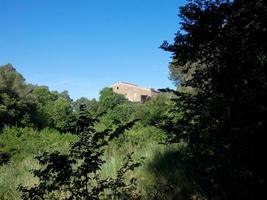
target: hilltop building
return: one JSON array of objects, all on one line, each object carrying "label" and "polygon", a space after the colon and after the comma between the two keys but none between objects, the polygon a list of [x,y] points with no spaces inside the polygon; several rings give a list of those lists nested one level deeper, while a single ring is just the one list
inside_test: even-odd
[{"label": "hilltop building", "polygon": [[114,84],[111,86],[113,88],[113,92],[115,93],[124,95],[129,101],[136,102],[144,102],[153,96],[157,95],[159,92],[153,89],[149,88],[140,87],[134,84],[123,82],[119,82]]}]

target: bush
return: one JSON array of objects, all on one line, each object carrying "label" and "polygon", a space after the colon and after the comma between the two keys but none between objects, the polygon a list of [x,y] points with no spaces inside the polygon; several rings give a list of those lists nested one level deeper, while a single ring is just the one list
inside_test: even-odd
[{"label": "bush", "polygon": [[37,183],[37,179],[32,176],[29,169],[37,168],[39,167],[38,162],[32,158],[46,151],[49,152],[56,150],[62,152],[67,152],[69,144],[76,140],[76,136],[68,133],[64,134],[60,134],[58,131],[51,129],[45,129],[41,131],[38,131],[31,128],[26,128],[6,127],[0,135],[0,154],[7,154],[10,156],[9,160],[0,167],[0,199],[19,199],[20,193],[15,189],[21,184],[29,186]]}]

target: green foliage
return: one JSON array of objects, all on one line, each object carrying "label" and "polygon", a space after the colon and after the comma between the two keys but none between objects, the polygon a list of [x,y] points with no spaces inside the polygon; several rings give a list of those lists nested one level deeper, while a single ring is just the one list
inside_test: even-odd
[{"label": "green foliage", "polygon": [[26,83],[22,75],[18,73],[12,65],[8,64],[0,67],[0,128],[6,125],[15,125],[21,127],[31,127],[44,128],[46,127],[55,128],[61,131],[61,132],[74,131],[75,121],[75,116],[73,110],[72,101],[68,95],[67,90],[61,93],[55,92],[51,92],[47,87],[43,86],[34,86]]},{"label": "green foliage", "polygon": [[53,122],[55,128],[60,130],[63,131],[73,130],[74,128],[74,124],[72,124],[75,120],[72,111],[72,107],[69,100],[63,97],[59,97],[53,104],[51,110],[51,115]]},{"label": "green foliage", "polygon": [[[180,86],[182,84],[186,81],[188,81],[192,79],[194,73],[201,63],[195,62],[197,63],[191,63],[189,62],[187,63],[183,66],[179,66],[179,62],[175,59],[173,59],[169,66],[169,79],[173,81],[176,86]],[[177,67],[178,66],[180,67]]]},{"label": "green foliage", "polygon": [[134,113],[137,105],[131,102],[127,102],[118,105],[113,108],[114,109],[109,109],[103,114],[99,118],[99,123],[96,124],[97,131],[98,130],[103,130],[107,128],[115,129],[116,128],[118,123],[126,123],[134,119],[133,113]]},{"label": "green foliage", "polygon": [[98,130],[103,130],[106,128],[111,127],[115,128],[117,122],[125,123],[130,120],[138,119],[140,123],[144,126],[153,126],[160,127],[164,125],[164,120],[167,116],[168,110],[173,103],[171,99],[173,95],[171,94],[159,94],[144,103],[132,102],[127,101],[114,106],[113,109],[109,109],[104,111],[104,112],[99,119],[99,123],[97,125]]},{"label": "green foliage", "polygon": [[0,151],[3,152],[8,152],[12,157],[11,161],[21,161],[30,154],[33,155],[37,155],[40,153],[44,152],[47,148],[52,147],[58,149],[61,147],[56,147],[61,140],[67,143],[62,146],[62,150],[64,146],[73,141],[74,141],[75,137],[68,133],[64,134],[60,134],[58,131],[51,129],[44,129],[40,132],[37,131],[31,128],[27,128],[5,127],[3,131],[0,135],[1,146]]},{"label": "green foliage", "polygon": [[98,109],[99,121],[96,125],[96,127],[98,131],[102,131],[108,128],[113,129],[113,130],[117,128],[117,124],[124,123],[126,123],[130,121],[135,119],[133,115],[136,109],[136,103],[130,102],[122,95],[117,94],[113,92],[111,88],[105,88],[100,92],[100,96],[98,104],[99,105]]},{"label": "green foliage", "polygon": [[72,135],[68,133],[64,134],[60,134],[58,131],[50,129],[46,129],[39,131],[29,128],[24,128],[6,127],[0,135],[0,155],[7,154],[9,158],[5,157],[4,163],[0,164],[0,199],[7,200],[19,199],[20,193],[15,189],[21,184],[27,186],[32,186],[39,181],[31,175],[30,170],[34,168],[39,168],[37,161],[33,159],[36,156],[41,154],[45,152],[50,152],[54,151],[67,152],[70,144],[71,143],[77,140],[77,136]]},{"label": "green foliage", "polygon": [[[123,125],[119,125],[117,129],[113,131],[108,129],[102,132],[96,132],[94,126],[95,119],[86,116],[89,121],[87,129],[85,128],[83,123],[79,123],[81,131],[78,135],[80,139],[72,145],[68,153],[64,154],[57,152],[49,153],[45,153],[41,156],[36,157],[43,167],[34,171],[35,176],[39,178],[40,183],[30,188],[25,187],[21,187],[21,191],[23,192],[22,199],[42,198],[40,199],[48,198],[81,199],[100,199],[104,194],[103,192],[108,189],[112,189],[116,188],[116,190],[112,190],[111,196],[124,197],[125,200],[130,194],[132,190],[128,188],[133,185],[133,181],[129,185],[123,182],[124,175],[128,170],[132,170],[141,164],[133,161],[130,156],[122,167],[118,172],[118,175],[116,179],[109,179],[103,180],[99,179],[99,172],[104,162],[103,157],[105,147],[110,140],[117,137],[134,124],[134,121]],[[85,108],[81,107],[79,122],[84,122],[84,114]]]},{"label": "green foliage", "polygon": [[78,118],[76,122],[76,132],[78,133],[87,131],[87,128],[91,126],[95,123],[96,120],[92,120],[92,118],[89,113],[85,104],[81,104],[79,110],[79,114]]},{"label": "green foliage", "polygon": [[65,91],[61,93],[55,92],[51,92],[47,87],[43,86],[35,86],[32,91],[30,95],[30,97],[34,99],[37,105],[37,110],[36,119],[38,127],[42,128],[47,127],[55,128],[61,131],[61,132],[74,131],[75,121],[75,117],[73,111],[72,105],[72,101],[69,96],[67,92]]},{"label": "green foliage", "polygon": [[36,109],[35,108],[35,104],[30,99],[26,98],[30,88],[25,84],[24,79],[22,75],[16,72],[15,67],[14,69],[12,65],[8,64],[0,67],[0,128],[6,124],[15,125],[22,125],[21,120],[26,117],[25,114],[28,114],[29,121],[33,116],[30,112],[34,113]]},{"label": "green foliage", "polygon": [[[100,159],[105,162],[99,166],[97,173],[89,173],[90,181],[88,185],[88,190],[95,188],[96,185],[105,187],[104,191],[99,194],[99,198],[106,199],[110,199],[112,195],[114,199],[137,199],[141,198],[146,199],[160,199],[160,197],[172,198],[177,196],[181,198],[180,190],[185,190],[181,188],[192,187],[185,180],[182,168],[168,160],[175,160],[175,152],[179,150],[179,147],[170,148],[161,144],[165,139],[164,133],[157,127],[163,126],[160,122],[165,116],[166,109],[171,103],[169,94],[164,94],[154,98],[144,104],[125,101],[103,112],[97,123],[97,132],[102,132],[103,140],[107,141],[111,133],[117,130],[121,130],[121,126],[136,118],[140,120],[136,125],[124,134],[111,140],[108,146],[103,146],[103,157]],[[20,184],[29,188],[38,188],[40,184],[44,184],[49,187],[45,179],[56,182],[57,176],[48,175],[44,170],[46,165],[40,166],[37,161],[33,159],[33,155],[38,155],[41,162],[54,166],[53,162],[59,161],[66,162],[66,172],[56,171],[54,172],[64,173],[64,177],[68,177],[68,172],[73,173],[78,173],[76,167],[80,166],[82,159],[75,164],[67,165],[71,159],[69,151],[54,152],[49,146],[48,153],[43,156],[39,155],[47,150],[41,146],[39,153],[30,152],[31,146],[25,153],[18,151],[14,154],[11,149],[5,148],[1,149],[11,157],[10,164],[12,164],[9,169],[5,163],[1,169],[1,174],[6,178],[16,180],[3,184],[3,189],[0,193],[7,199],[13,199],[12,195],[19,199],[20,193],[14,189]],[[49,92],[48,88],[42,87],[35,87],[31,95],[39,105],[38,112],[42,106],[44,113],[46,110],[48,118],[53,122],[53,116],[49,116],[54,104],[58,98],[58,93]],[[80,103],[80,109],[74,111],[77,119],[76,124],[78,133],[86,130],[86,127],[92,125],[90,119],[93,115],[83,103]],[[69,198],[64,185],[56,191],[48,194],[49,198]],[[21,165],[13,164],[14,160],[18,161],[21,156],[25,161],[19,170],[16,168]],[[136,165],[137,161],[144,159],[144,165],[133,171],[131,169]],[[41,173],[34,178],[27,170],[34,168]],[[31,140],[26,130],[20,133]],[[40,183],[38,179],[41,174],[44,181]],[[57,151],[61,144],[57,144],[54,148]],[[165,159],[165,156],[171,154],[171,159]],[[4,138],[8,141],[12,141],[12,138]],[[27,195],[34,194],[32,189],[30,193],[25,194]],[[142,109],[146,113],[142,115]],[[42,141],[48,141],[44,137]],[[171,192],[175,188],[176,193]],[[15,175],[20,178],[14,179]],[[21,144],[26,147],[28,144]],[[135,154],[131,154],[134,149]],[[14,170],[18,172],[14,175]],[[36,145],[40,142],[35,141]],[[7,189],[11,186],[12,190]],[[10,160],[7,156],[5,159]],[[125,161],[125,156],[128,157]],[[127,171],[123,176],[121,175]],[[85,143],[91,143],[87,141]],[[13,146],[12,144],[7,146]],[[131,155],[130,157],[125,155]]]},{"label": "green foliage", "polygon": [[112,91],[112,88],[105,88],[100,91],[100,93],[98,111],[99,115],[100,114],[107,112],[108,110],[112,110],[115,106],[125,103],[127,100],[123,95],[117,94]]},{"label": "green foliage", "polygon": [[162,125],[163,119],[165,119],[167,114],[167,110],[168,110],[172,103],[170,94],[160,94],[156,96],[151,98],[151,99],[143,104],[139,104],[135,111],[134,116],[135,118],[140,119],[140,121],[144,126],[151,125],[158,127],[161,127]]},{"label": "green foliage", "polygon": [[51,112],[53,103],[57,98],[56,94],[53,93],[49,91],[48,87],[42,86],[35,86],[32,91],[30,95],[31,95],[31,98],[33,98],[37,105],[37,113],[35,117],[37,124],[37,126],[41,128],[46,127],[53,127],[53,122]]},{"label": "green foliage", "polygon": [[25,80],[21,74],[17,73],[15,69],[11,64],[6,64],[8,65],[1,66],[0,77],[0,81],[1,91],[3,91],[9,94],[13,93],[17,93],[20,97],[21,96],[25,95],[25,91],[26,87]]},{"label": "green foliage", "polygon": [[142,197],[141,199],[189,199],[187,198],[183,198],[183,192],[188,191],[192,191],[194,186],[191,184],[191,180],[184,174],[184,167],[181,160],[177,158],[180,151],[184,148],[184,144],[173,144],[166,146],[163,143],[166,138],[165,134],[161,129],[151,126],[144,127],[140,124],[136,124],[133,128],[128,131],[111,142],[105,153],[105,157],[106,163],[102,166],[101,175],[105,178],[112,176],[112,177],[116,177],[116,173],[122,164],[125,154],[129,153],[134,149],[133,159],[137,160],[144,157],[144,164],[133,172],[134,177],[137,179],[137,187]]},{"label": "green foliage", "polygon": [[131,178],[130,181],[126,180],[126,174],[130,172],[131,171],[133,171],[141,165],[141,162],[135,162],[137,161],[132,158],[133,153],[129,153],[131,154],[127,154],[124,158],[123,164],[116,174],[116,178],[112,179],[112,178],[107,180],[108,186],[108,190],[105,191],[104,195],[104,199],[120,199],[124,200],[133,199],[139,199],[141,198],[141,194],[137,191],[136,186],[137,188],[137,179],[134,177]]},{"label": "green foliage", "polygon": [[97,103],[96,99],[92,99],[90,100],[84,97],[82,97],[78,99],[73,103],[74,111],[77,115],[78,111],[79,113],[80,105],[86,105],[86,107],[89,113],[93,114],[91,115],[96,115],[98,108],[98,101]]},{"label": "green foliage", "polygon": [[219,1],[191,1],[179,10],[182,20],[181,25],[182,31],[177,33],[173,44],[163,43],[162,48],[173,53],[173,61],[171,65],[172,74],[179,79],[181,86],[194,89],[193,93],[181,89],[177,94],[176,108],[170,111],[167,129],[171,136],[175,136],[174,141],[184,140],[188,142],[187,151],[184,157],[187,164],[188,173],[194,178],[199,187],[199,191],[208,199],[254,199],[263,194],[265,184],[267,179],[266,174],[266,163],[263,155],[265,143],[266,121],[265,117],[267,112],[266,97],[266,57],[267,53],[266,34],[267,5],[265,1],[259,0],[252,1],[244,0],[229,1],[225,0]]}]

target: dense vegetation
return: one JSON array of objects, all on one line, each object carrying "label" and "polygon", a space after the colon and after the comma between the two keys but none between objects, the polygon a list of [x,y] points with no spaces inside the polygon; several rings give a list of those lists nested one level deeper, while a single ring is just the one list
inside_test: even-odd
[{"label": "dense vegetation", "polygon": [[194,0],[180,8],[181,30],[177,33],[173,44],[164,41],[161,48],[172,53],[173,57],[169,67],[171,80],[177,85],[177,90],[161,89],[162,93],[144,103],[129,102],[124,96],[113,93],[111,88],[104,88],[100,93],[99,100],[83,98],[73,101],[66,91],[62,92],[50,91],[47,87],[28,84],[21,75],[9,64],[2,66],[0,72],[0,199],[32,199],[36,198],[47,199],[205,199],[209,200],[238,199],[255,199],[264,194],[264,186],[266,182],[266,160],[264,152],[266,129],[266,61],[267,4],[262,0]]},{"label": "dense vegetation", "polygon": [[[129,102],[124,96],[113,93],[111,88],[104,88],[100,93],[99,100],[89,100],[83,97],[75,101],[71,100],[66,92],[62,93],[51,91],[46,87],[33,85],[25,83],[23,76],[16,71],[10,64],[0,67],[0,70],[5,88],[1,92],[1,98],[13,94],[13,105],[19,106],[22,99],[32,108],[27,110],[18,108],[14,115],[13,108],[5,98],[1,101],[3,120],[7,115],[12,116],[16,121],[10,120],[2,121],[2,132],[0,136],[1,145],[0,150],[1,160],[0,199],[19,199],[22,194],[17,187],[21,187],[24,192],[23,198],[28,199],[36,195],[45,198],[61,198],[58,193],[45,194],[45,186],[35,188],[35,184],[40,183],[44,185],[53,179],[56,185],[57,177],[41,177],[37,174],[42,174],[42,170],[46,170],[42,165],[50,164],[50,170],[55,166],[54,170],[64,170],[63,166],[68,166],[68,163],[81,162],[81,159],[74,159],[78,151],[80,155],[85,154],[84,149],[98,149],[89,145],[93,135],[104,135],[102,143],[98,153],[98,164],[92,174],[100,176],[98,181],[102,183],[102,188],[106,192],[99,194],[86,192],[82,193],[90,196],[80,196],[80,198],[92,198],[97,195],[103,198],[119,196],[126,199],[131,195],[149,199],[152,195],[157,196],[173,195],[168,185],[178,182],[184,184],[183,177],[183,171],[181,167],[176,168],[176,161],[171,155],[184,146],[175,144],[168,147],[162,144],[165,140],[164,131],[160,128],[167,113],[168,108],[172,103],[170,94],[161,94],[144,103],[137,103]],[[68,173],[72,172],[74,177],[81,177],[82,175],[77,176],[77,168],[68,168]],[[56,157],[55,161],[60,162],[59,166],[55,163],[51,163],[50,156]],[[85,139],[79,150],[72,150]],[[165,188],[158,195],[155,188],[161,188]],[[23,88],[26,92],[20,96],[21,91],[16,88]],[[109,140],[108,137],[115,133],[116,137]],[[159,163],[155,162],[156,157],[163,160]],[[30,172],[33,168],[35,172],[35,177]],[[122,177],[117,178],[120,173],[126,174]],[[173,172],[180,176],[172,176]],[[76,184],[82,179],[76,179]],[[89,182],[90,187],[96,187]],[[59,191],[64,192],[64,186]],[[77,197],[78,192],[72,194]],[[164,155],[170,154],[167,159]],[[68,176],[62,171],[65,178]],[[52,186],[47,184],[51,191]],[[162,177],[158,181],[156,177]],[[120,184],[125,183],[123,188]],[[97,191],[102,192],[98,187]],[[121,129],[129,129],[124,131]]]},{"label": "dense vegetation", "polygon": [[[267,106],[265,100],[267,96],[266,79],[267,48],[266,39],[267,23],[267,4],[264,0],[220,0],[204,1],[192,1],[180,9],[180,15],[182,19],[181,31],[177,33],[173,44],[163,43],[162,48],[173,53],[173,59],[171,64],[172,76],[174,80],[180,79],[181,86],[185,89],[175,93],[179,96],[176,108],[172,113],[177,113],[168,120],[176,121],[167,127],[168,133],[172,135],[173,141],[182,139],[187,141],[186,155],[184,157],[190,176],[194,177],[196,185],[200,187],[198,191],[208,199],[257,199],[263,193],[266,182],[266,159],[264,154],[266,133],[266,118]],[[177,115],[180,111],[181,115]]]}]

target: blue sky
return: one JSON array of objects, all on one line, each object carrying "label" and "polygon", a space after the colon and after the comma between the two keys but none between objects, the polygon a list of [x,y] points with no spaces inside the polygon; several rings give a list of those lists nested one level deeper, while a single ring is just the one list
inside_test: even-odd
[{"label": "blue sky", "polygon": [[174,35],[179,26],[179,19],[177,15],[179,6],[185,4],[185,0],[0,0],[0,23],[1,27],[0,36],[0,65],[10,63],[25,77],[27,82],[40,85],[47,85],[50,89],[59,91],[68,90],[71,98],[76,99],[83,96],[90,98],[97,98],[100,90],[105,87],[119,81],[123,81],[137,84],[141,86],[157,88],[174,87],[172,83],[168,78],[168,64],[171,55],[158,48],[164,40],[173,41]]}]

